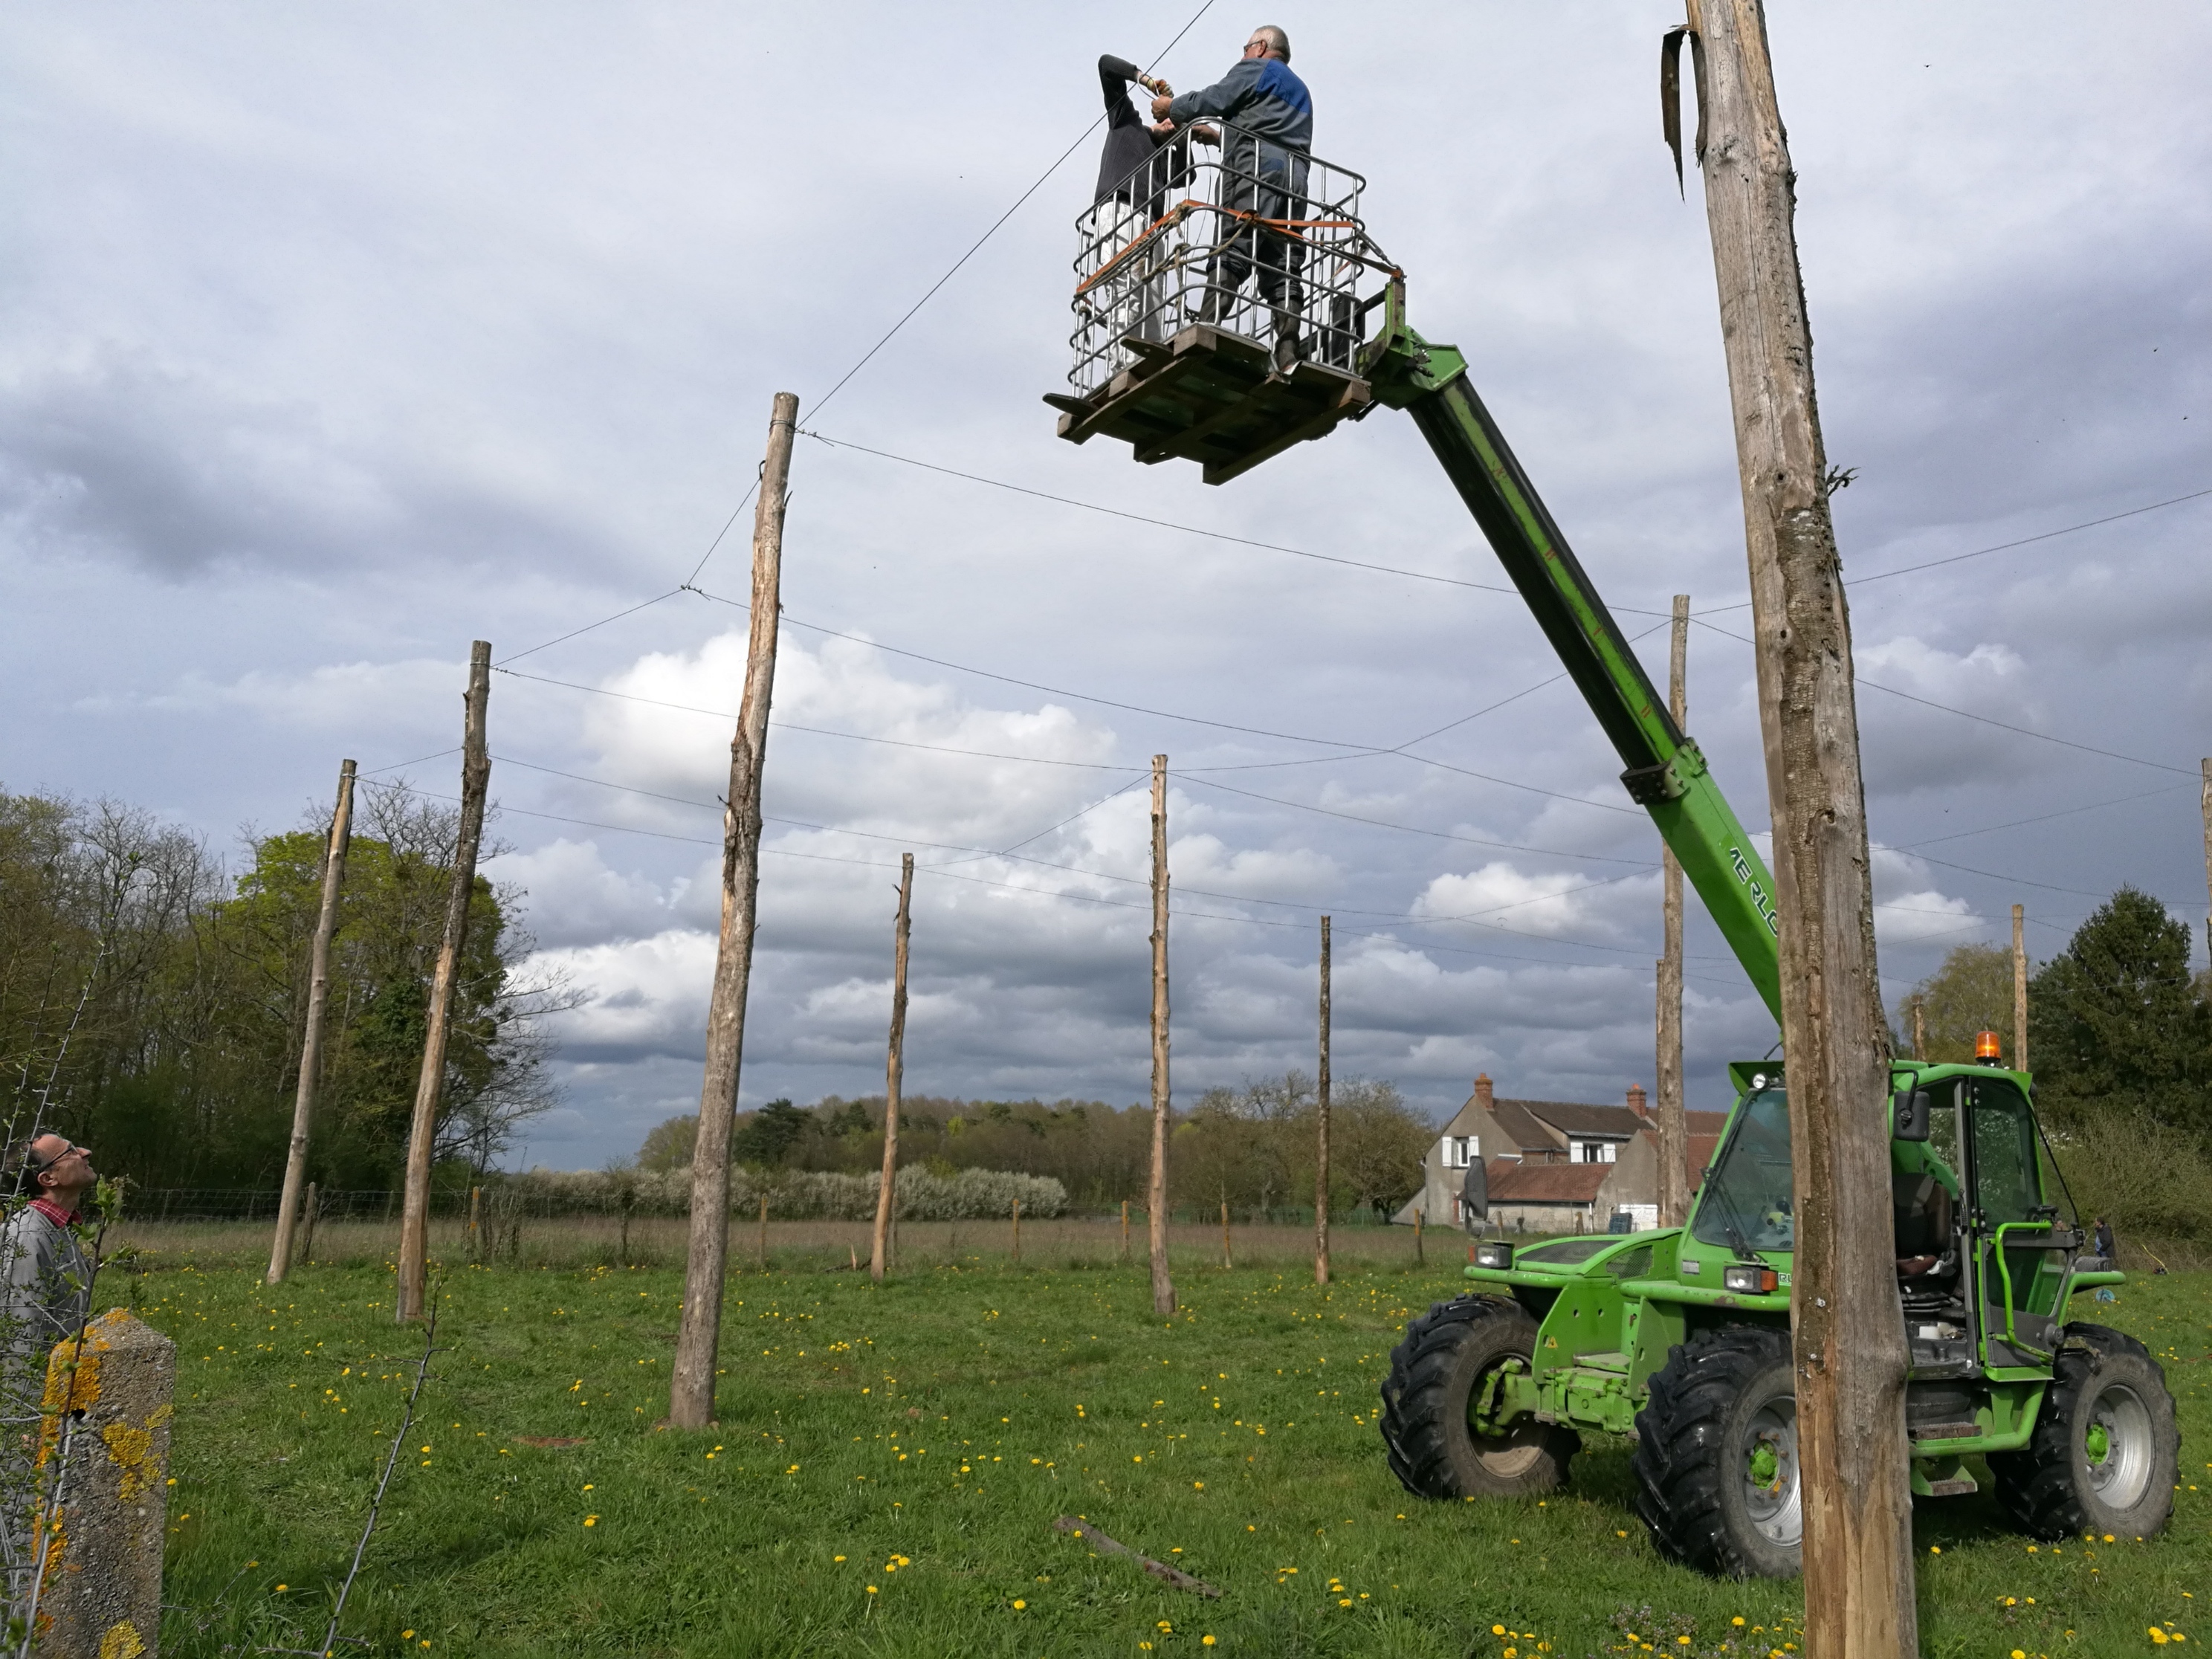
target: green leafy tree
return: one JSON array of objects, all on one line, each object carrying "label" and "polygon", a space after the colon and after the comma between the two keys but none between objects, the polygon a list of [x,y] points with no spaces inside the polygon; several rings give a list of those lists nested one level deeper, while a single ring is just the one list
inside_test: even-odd
[{"label": "green leafy tree", "polygon": [[1898,1053],[1912,1053],[1917,1006],[1929,1052],[1913,1057],[1941,1063],[1967,1063],[1974,1060],[1976,1036],[1985,1030],[1998,1032],[2008,1057],[2018,1053],[2014,1027],[2014,963],[2008,947],[1966,944],[1951,950],[1936,972],[1916,985],[1899,1006]]},{"label": "green leafy tree", "polygon": [[638,1169],[659,1174],[690,1166],[693,1160],[699,1125],[698,1115],[694,1113],[665,1119],[648,1133],[635,1158]]},{"label": "green leafy tree", "polygon": [[2212,1012],[2189,969],[2190,928],[2153,896],[2124,886],[2079,927],[2065,950],[2038,972],[2031,984],[2031,1051],[2040,1099],[2059,1116],[2082,1119],[2116,1110],[2134,1111],[2161,1124],[2201,1134],[2212,1131]]}]

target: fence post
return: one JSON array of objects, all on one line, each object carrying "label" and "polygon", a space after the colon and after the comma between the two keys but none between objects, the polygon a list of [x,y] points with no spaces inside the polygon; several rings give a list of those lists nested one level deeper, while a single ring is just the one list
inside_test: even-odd
[{"label": "fence post", "polygon": [[1416,1247],[1417,1265],[1425,1265],[1425,1252],[1423,1242],[1424,1212],[1417,1206],[1414,1217],[1414,1237]]}]

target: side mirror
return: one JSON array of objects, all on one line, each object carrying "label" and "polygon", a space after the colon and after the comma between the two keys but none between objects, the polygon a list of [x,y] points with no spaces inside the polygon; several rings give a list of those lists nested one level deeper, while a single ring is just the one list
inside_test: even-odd
[{"label": "side mirror", "polygon": [[1470,1159],[1463,1182],[1462,1194],[1462,1223],[1468,1231],[1477,1234],[1486,1226],[1488,1209],[1486,1167],[1483,1160],[1479,1157]]},{"label": "side mirror", "polygon": [[1929,1137],[1929,1124],[1932,1100],[1931,1092],[1924,1088],[1897,1091],[1893,1102],[1893,1138],[1901,1142],[1926,1142]]}]

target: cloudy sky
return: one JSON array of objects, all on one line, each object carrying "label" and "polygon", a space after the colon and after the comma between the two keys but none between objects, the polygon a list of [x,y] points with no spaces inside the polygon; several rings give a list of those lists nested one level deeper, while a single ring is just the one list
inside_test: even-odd
[{"label": "cloudy sky", "polygon": [[[1193,3],[1115,8],[487,4],[12,8],[0,21],[0,131],[9,175],[0,363],[0,604],[7,622],[0,784],[134,799],[225,846],[326,803],[338,761],[451,793],[465,655],[490,639],[496,824],[546,958],[591,995],[561,1026],[562,1109],[531,1129],[531,1162],[595,1165],[696,1102],[715,905],[714,840],[744,651],[742,612],[688,592],[548,645],[686,580],[746,493],[779,389],[817,434],[795,456],[745,1103],[880,1089],[897,854],[918,855],[908,1087],[939,1094],[1142,1098],[1147,1073],[1145,769],[1170,756],[1177,1096],[1312,1060],[1317,915],[1336,916],[1336,1062],[1442,1111],[1485,1069],[1505,1092],[1609,1101],[1650,1075],[1658,844],[1583,706],[1510,594],[1345,568],[1194,531],[1495,586],[1498,568],[1410,424],[1387,411],[1212,490],[1188,467],[1135,468],[1121,446],[1060,444],[1040,397],[1064,376],[1073,223],[1096,172],[1097,54],[1150,60],[1192,22]],[[2206,899],[2195,769],[2212,744],[2212,11],[2177,3],[2102,8],[1778,5],[1771,20],[1830,457],[1857,475],[1836,507],[1854,608],[1885,988],[1892,1002],[1959,943],[2005,938],[2018,901],[2040,957],[2123,881],[2203,920]],[[1316,150],[1367,175],[1370,227],[1409,274],[1416,325],[1454,342],[1589,570],[1662,681],[1668,595],[1693,596],[1690,723],[1746,821],[1764,821],[1738,492],[1704,211],[1678,198],[1656,123],[1656,40],[1679,12],[1654,4],[1279,6],[1317,106]],[[1723,1062],[1765,1051],[1773,1026],[1693,903],[1687,1024],[1692,1103],[1722,1104]],[[1212,6],[1158,65],[1180,87],[1212,79],[1257,20]],[[855,375],[846,373],[1071,144],[1075,153]],[[700,587],[743,596],[749,514],[705,562]],[[905,464],[919,461],[1188,527],[1156,528]]]}]

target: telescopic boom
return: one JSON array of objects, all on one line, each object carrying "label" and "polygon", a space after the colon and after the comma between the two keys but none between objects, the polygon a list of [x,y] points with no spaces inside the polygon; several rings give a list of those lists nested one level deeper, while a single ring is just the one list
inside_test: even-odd
[{"label": "telescopic boom", "polygon": [[1408,411],[1415,421],[1626,766],[1621,779],[1632,799],[1646,809],[1768,1007],[1779,1021],[1778,936],[1770,872],[1710,773],[1696,742],[1680,731],[1468,378],[1465,360],[1454,347],[1425,342],[1404,322],[1403,284],[1393,282],[1388,291],[1386,325],[1361,355],[1360,368],[1378,402]]}]

